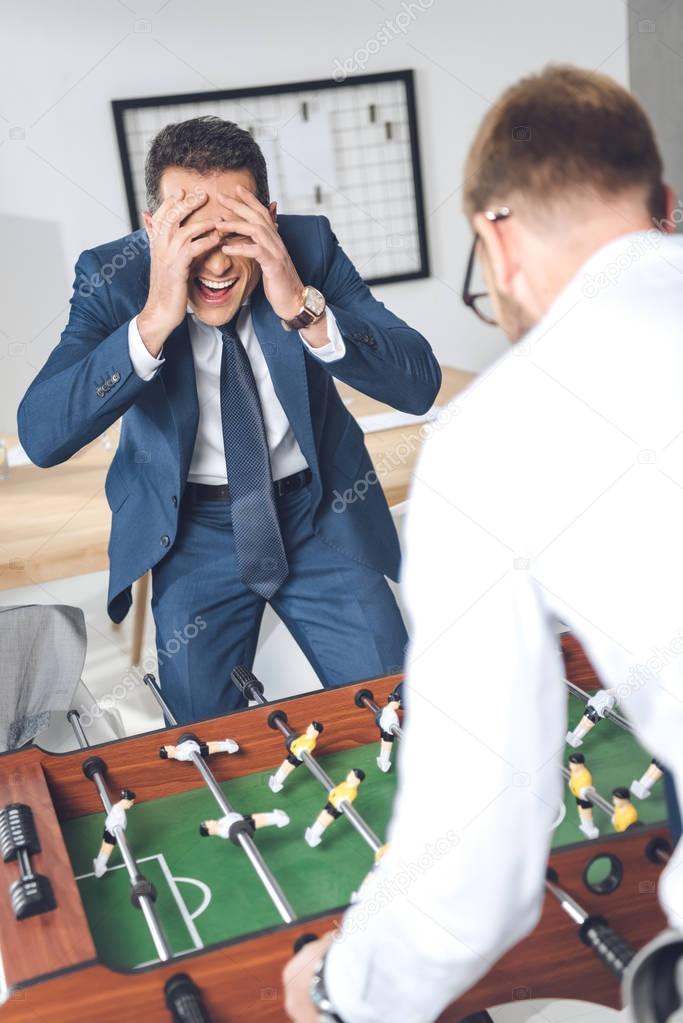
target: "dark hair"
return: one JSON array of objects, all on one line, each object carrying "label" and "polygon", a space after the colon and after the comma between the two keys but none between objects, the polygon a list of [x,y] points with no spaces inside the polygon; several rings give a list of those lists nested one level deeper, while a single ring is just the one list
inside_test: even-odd
[{"label": "dark hair", "polygon": [[317,721],[312,721],[311,726],[320,734],[323,732],[324,728],[323,724]]},{"label": "dark hair", "polygon": [[269,194],[266,163],[262,151],[250,133],[232,122],[224,120],[214,115],[206,115],[167,125],[157,133],[152,142],[145,161],[145,180],[148,209],[154,213],[161,203],[160,184],[163,171],[172,166],[182,167],[203,174],[213,171],[245,169],[251,172],[255,182],[257,199],[266,206],[269,202]]},{"label": "dark hair", "polygon": [[612,795],[617,798],[622,799],[630,799],[630,794],[628,789],[624,787],[617,787],[613,789]]},{"label": "dark hair", "polygon": [[585,763],[585,758],[583,754],[579,753],[574,753],[569,756],[569,762],[572,763],[581,764]]},{"label": "dark hair", "polygon": [[134,791],[127,789],[121,790],[121,795],[122,799],[129,801],[134,801],[136,797]]},{"label": "dark hair", "polygon": [[648,117],[633,95],[606,75],[573,66],[550,66],[508,88],[485,116],[470,149],[465,166],[464,209],[469,217],[500,201],[513,206],[517,196],[539,208],[568,193],[588,189],[607,196],[635,188],[642,188],[652,218],[665,217],[665,194],[662,181],[662,161]]},{"label": "dark hair", "polygon": [[388,698],[388,702],[401,702],[402,698],[400,692],[396,691],[390,693]]},{"label": "dark hair", "polygon": [[360,782],[362,782],[365,778],[365,772],[361,769],[353,769],[353,772]]}]

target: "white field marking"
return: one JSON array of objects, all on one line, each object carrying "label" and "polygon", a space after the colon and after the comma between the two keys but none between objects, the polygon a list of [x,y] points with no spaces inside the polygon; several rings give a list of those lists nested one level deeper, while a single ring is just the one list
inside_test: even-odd
[{"label": "white field marking", "polygon": [[[191,916],[189,912],[163,854],[156,854],[137,859],[138,864],[151,861],[157,860],[182,917],[186,927],[194,943],[194,949],[203,948],[204,944],[194,923],[194,917],[198,915],[199,911]],[[95,876],[94,871],[74,877],[77,882]],[[108,867],[107,872],[124,869],[126,864],[118,864],[113,867]],[[202,913],[207,906],[202,905],[200,909]],[[197,881],[196,884],[206,887],[203,883]],[[191,881],[191,879],[183,878],[182,881]],[[209,888],[209,901],[211,897]]]},{"label": "white field marking", "polygon": [[172,874],[163,854],[158,854],[157,858],[161,868],[166,878],[169,888],[174,896],[180,912],[190,935],[194,943],[194,947],[200,949],[205,946],[194,923],[193,915],[191,916],[177,886],[176,881]]},{"label": "white field marking", "polygon": [[192,921],[203,914],[208,907],[211,901],[212,895],[211,889],[205,883],[193,878],[175,876],[175,883],[185,883],[196,886],[202,891],[203,899],[198,909],[190,914]]}]

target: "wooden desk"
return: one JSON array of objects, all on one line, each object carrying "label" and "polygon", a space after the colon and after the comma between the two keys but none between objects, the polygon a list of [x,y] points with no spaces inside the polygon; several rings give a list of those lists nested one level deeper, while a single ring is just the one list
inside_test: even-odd
[{"label": "wooden desk", "polygon": [[[0,481],[0,591],[103,570],[108,567],[107,550],[110,525],[110,514],[104,494],[104,479],[116,445],[107,448],[99,438],[62,465],[44,471],[34,466],[11,467],[9,480]],[[390,504],[396,504],[404,500],[420,444],[418,425],[367,434],[366,442]],[[468,385],[474,374],[447,367],[437,403],[444,404]],[[388,410],[385,406],[341,384],[340,390],[354,416],[360,416]],[[17,443],[16,437],[4,437],[9,448]],[[116,438],[112,427],[108,433]]]}]

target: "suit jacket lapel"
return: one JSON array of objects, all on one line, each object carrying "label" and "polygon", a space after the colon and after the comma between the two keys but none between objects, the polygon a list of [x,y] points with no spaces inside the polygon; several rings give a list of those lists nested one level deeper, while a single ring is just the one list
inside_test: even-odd
[{"label": "suit jacket lapel", "polygon": [[317,459],[312,427],[304,349],[301,341],[296,333],[286,331],[267,300],[261,282],[251,296],[251,310],[253,326],[268,366],[276,394],[288,418],[296,439],[309,466],[315,475],[317,474]]}]

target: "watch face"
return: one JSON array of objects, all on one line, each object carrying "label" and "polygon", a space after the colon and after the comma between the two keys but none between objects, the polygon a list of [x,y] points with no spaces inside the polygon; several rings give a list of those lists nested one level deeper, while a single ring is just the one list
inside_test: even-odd
[{"label": "watch face", "polygon": [[303,303],[305,309],[316,317],[321,315],[325,308],[325,300],[323,295],[315,288],[309,286],[305,288]]}]

